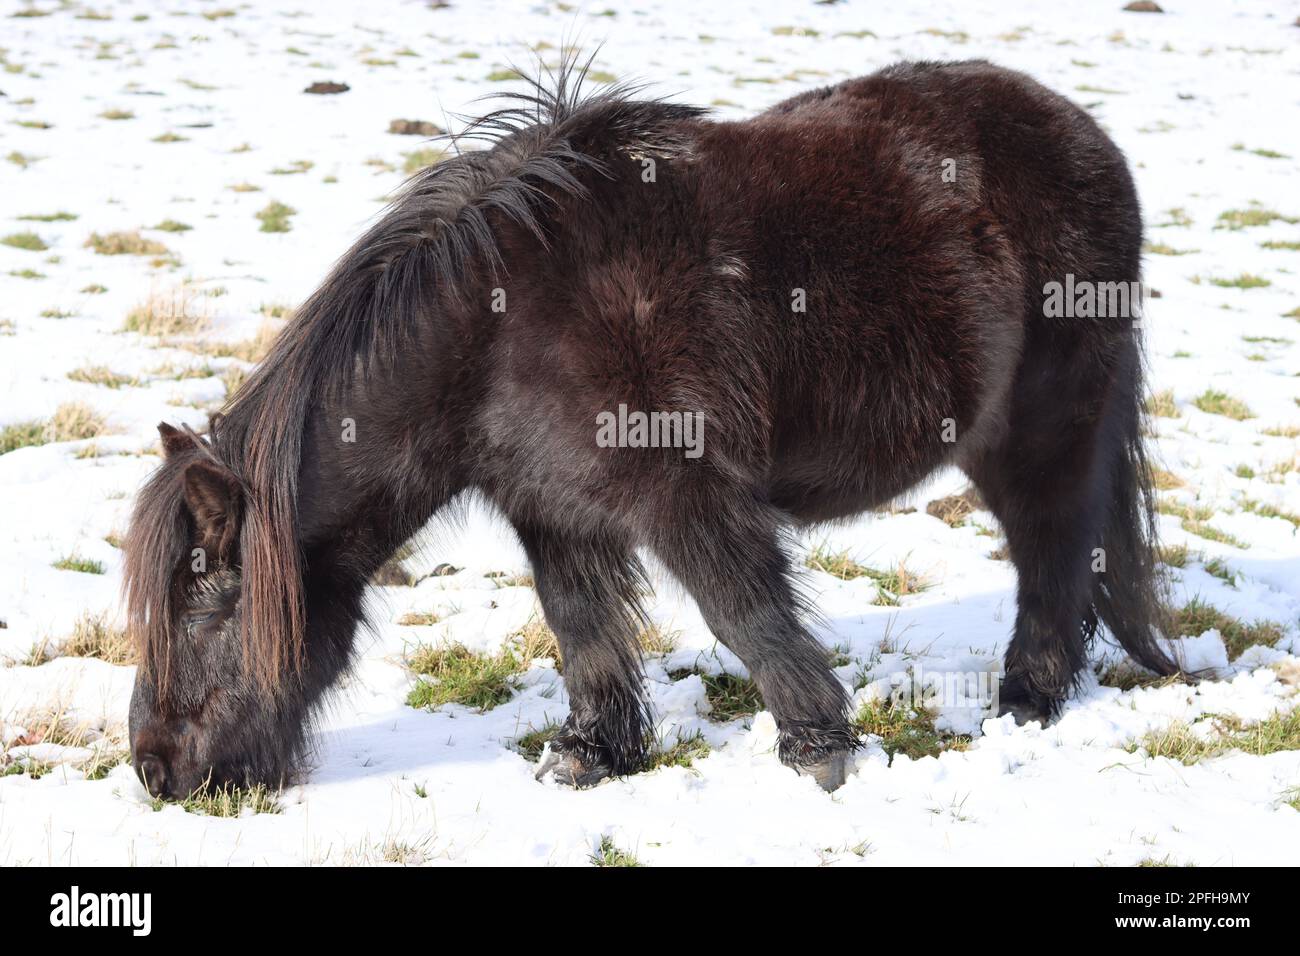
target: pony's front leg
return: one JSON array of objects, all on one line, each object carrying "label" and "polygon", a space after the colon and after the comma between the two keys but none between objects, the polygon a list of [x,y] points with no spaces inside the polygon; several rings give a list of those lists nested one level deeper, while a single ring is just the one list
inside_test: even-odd
[{"label": "pony's front leg", "polygon": [[657,555],[693,596],[713,634],[743,661],[779,728],[779,757],[787,766],[812,778],[829,792],[845,781],[851,753],[860,743],[848,720],[849,697],[829,666],[827,652],[805,628],[799,614],[801,604],[792,585],[789,561],[779,541],[779,514],[752,492],[703,482],[664,498],[668,510],[648,536]]},{"label": "pony's front leg", "polygon": [[644,695],[638,634],[641,622],[637,599],[644,587],[644,572],[628,547],[613,534],[600,532],[581,534],[515,522],[515,526],[530,562],[546,621],[558,637],[563,663],[564,678],[571,711],[538,771],[538,780],[550,774],[560,783],[577,787],[591,786],[610,776],[632,773],[643,768],[650,721]]}]

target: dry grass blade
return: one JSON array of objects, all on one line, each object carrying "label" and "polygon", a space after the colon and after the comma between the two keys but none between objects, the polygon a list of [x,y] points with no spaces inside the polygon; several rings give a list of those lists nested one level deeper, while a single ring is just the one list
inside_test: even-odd
[{"label": "dry grass blade", "polygon": [[210,319],[197,306],[199,299],[193,290],[184,285],[164,293],[155,292],[128,313],[123,330],[156,337],[195,334],[207,328]]}]

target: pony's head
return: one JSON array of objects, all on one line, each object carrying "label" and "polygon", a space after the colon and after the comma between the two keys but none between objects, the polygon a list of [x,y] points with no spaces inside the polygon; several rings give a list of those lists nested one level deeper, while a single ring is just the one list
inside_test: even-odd
[{"label": "pony's head", "polygon": [[[142,659],[129,712],[132,761],[145,787],[155,796],[178,798],[204,788],[281,784],[301,746],[307,703],[294,658],[301,627],[299,566],[293,542],[278,549],[263,502],[256,501],[242,477],[220,459],[211,444],[191,431],[160,424],[165,460],[140,495],[125,544],[127,615]],[[277,580],[276,594],[255,594],[249,585],[254,578],[266,578],[268,569]],[[260,605],[272,614],[249,612]]]}]

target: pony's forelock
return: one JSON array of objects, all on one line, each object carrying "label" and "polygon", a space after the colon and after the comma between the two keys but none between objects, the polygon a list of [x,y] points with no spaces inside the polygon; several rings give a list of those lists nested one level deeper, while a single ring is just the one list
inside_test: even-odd
[{"label": "pony's forelock", "polygon": [[205,443],[190,429],[178,433],[179,445],[187,435],[193,450],[181,449],[166,455],[163,465],[152,475],[137,497],[128,533],[123,543],[124,561],[123,589],[126,600],[128,631],[136,646],[142,672],[153,679],[161,697],[168,684],[171,636],[178,609],[174,576],[177,569],[186,556],[190,537],[190,525],[186,515],[182,483],[183,469],[200,454],[211,454]]}]

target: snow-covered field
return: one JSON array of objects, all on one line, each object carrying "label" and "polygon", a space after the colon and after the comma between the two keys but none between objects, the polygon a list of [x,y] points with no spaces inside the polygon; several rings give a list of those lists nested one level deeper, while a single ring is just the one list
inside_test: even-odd
[{"label": "snow-covered field", "polygon": [[[57,417],[64,434],[100,435],[17,448],[0,459],[0,864],[587,863],[604,844],[648,864],[1278,864],[1300,859],[1300,751],[1222,754],[1190,764],[1147,752],[1148,734],[1189,723],[1201,739],[1296,708],[1300,645],[1300,324],[1300,190],[1300,30],[1287,3],[1167,0],[1165,15],[1122,12],[1120,0],[1059,4],[965,0],[922,4],[689,2],[563,4],[468,0],[435,10],[424,2],[20,2],[0,2],[0,429],[16,445],[25,423]],[[101,613],[110,636],[119,619],[120,541],[136,490],[155,464],[158,420],[201,426],[247,366],[245,342],[307,295],[398,184],[422,138],[388,133],[391,119],[423,119],[451,129],[476,96],[512,87],[507,69],[574,38],[595,47],[597,78],[647,79],[657,90],[737,118],[794,93],[906,59],[985,57],[1026,71],[1089,107],[1126,151],[1135,169],[1149,230],[1147,313],[1167,546],[1189,549],[1170,558],[1176,604],[1217,607],[1224,617],[1185,613],[1184,651],[1193,666],[1217,666],[1220,680],[1125,690],[1093,682],[1047,730],[941,708],[937,728],[974,737],[913,758],[871,736],[847,784],[832,796],[778,764],[769,714],[718,721],[702,675],[745,673],[670,583],[661,581],[651,614],[675,647],[648,656],[646,671],[664,745],[694,739],[695,759],[574,793],[536,782],[518,738],[565,716],[563,681],[545,658],[515,678],[509,700],[484,712],[452,703],[435,712],[408,707],[410,649],[450,642],[494,654],[537,614],[520,547],[492,516],[474,512],[464,527],[436,529],[408,565],[418,585],[372,589],[377,634],[319,722],[309,774],[278,797],[278,812],[224,817],[152,802],[121,757],[133,666],[69,654],[68,639]],[[849,553],[863,566],[916,572],[930,587],[892,602],[868,576],[845,580],[807,567],[803,578],[825,617],[818,630],[861,702],[894,673],[995,670],[1014,615],[1015,578],[991,514],[940,521],[925,505],[965,487],[953,472],[886,513],[804,537],[799,548]],[[207,319],[199,335],[124,332],[129,314],[151,299]],[[111,256],[86,246],[90,235],[132,231],[167,248]],[[292,207],[288,232],[262,232],[257,215],[274,201]],[[352,87],[340,95],[305,95],[308,84],[334,79]],[[77,422],[65,403],[88,405],[103,421]],[[435,625],[397,624],[412,612],[436,615]]]}]

